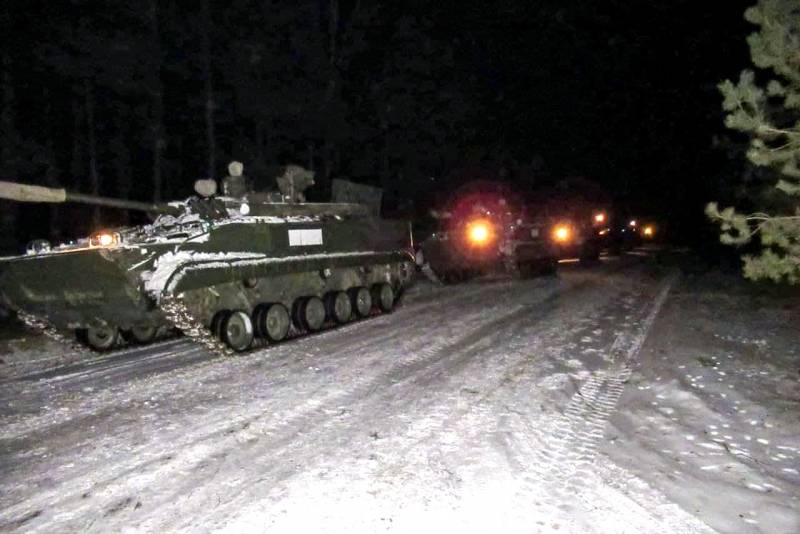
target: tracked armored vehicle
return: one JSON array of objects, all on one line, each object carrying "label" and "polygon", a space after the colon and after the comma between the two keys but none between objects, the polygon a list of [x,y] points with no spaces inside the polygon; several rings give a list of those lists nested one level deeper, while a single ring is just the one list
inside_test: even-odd
[{"label": "tracked armored vehicle", "polygon": [[74,194],[61,190],[0,181],[0,197],[25,202],[80,202],[144,210],[159,214],[150,225],[98,232],[74,243],[52,246],[42,241],[33,242],[25,255],[0,259],[0,300],[27,323],[55,336],[74,336],[96,351],[114,348],[121,336],[130,343],[149,343],[161,331],[176,328],[215,351],[227,353],[313,331],[375,313],[391,311],[398,297],[413,277],[414,270],[404,225],[373,217],[359,204],[335,203],[306,203],[292,180],[284,181],[280,192],[262,193],[245,192],[239,196],[214,196],[214,187],[195,188],[203,194],[184,201],[153,205]]}]

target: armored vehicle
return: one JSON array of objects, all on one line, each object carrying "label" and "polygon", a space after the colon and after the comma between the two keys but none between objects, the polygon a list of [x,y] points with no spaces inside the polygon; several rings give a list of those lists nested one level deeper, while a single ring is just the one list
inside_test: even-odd
[{"label": "armored vehicle", "polygon": [[584,262],[592,262],[597,261],[602,250],[608,246],[608,236],[612,225],[609,194],[597,184],[587,179],[578,177],[561,180],[556,184],[534,192],[529,196],[528,203],[529,209],[536,212],[537,216],[550,221],[552,228],[551,234],[556,256],[560,259],[579,259]]},{"label": "armored vehicle", "polygon": [[73,334],[94,350],[111,350],[121,336],[130,343],[150,343],[160,330],[176,328],[217,352],[244,351],[256,343],[277,342],[291,335],[311,332],[379,312],[389,312],[414,273],[413,256],[408,249],[405,225],[377,218],[355,203],[306,203],[301,190],[313,182],[313,175],[297,167],[289,167],[279,179],[280,191],[259,193],[224,186],[231,196],[216,196],[216,182],[200,180],[196,186],[198,196],[186,200],[155,205],[76,194],[60,190],[0,181],[0,197],[25,202],[79,202],[144,210],[157,214],[153,224],[98,232],[77,242],[52,246],[44,241],[33,242],[25,255],[0,259],[0,301],[28,323],[54,335]]},{"label": "armored vehicle", "polygon": [[559,242],[552,237],[552,225],[549,221],[532,216],[523,207],[512,205],[503,195],[481,193],[477,195],[469,195],[459,200],[452,209],[431,212],[436,221],[435,231],[421,242],[417,254],[417,263],[426,263],[443,282],[457,282],[476,275],[497,272],[525,276],[552,271],[555,267]]}]

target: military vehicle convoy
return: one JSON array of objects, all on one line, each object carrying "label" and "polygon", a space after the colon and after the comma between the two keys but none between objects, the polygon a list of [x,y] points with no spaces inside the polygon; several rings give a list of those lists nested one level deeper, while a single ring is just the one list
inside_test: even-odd
[{"label": "military vehicle convoy", "polygon": [[459,196],[448,209],[432,212],[435,221],[435,230],[420,243],[417,258],[418,264],[427,264],[438,278],[445,282],[457,282],[476,275],[499,271],[516,276],[526,277],[554,272],[558,261],[564,259],[578,259],[584,262],[596,261],[604,247],[609,223],[608,208],[596,195],[589,201],[572,191],[565,191],[551,187],[522,199],[519,194],[482,188],[479,192]]},{"label": "military vehicle convoy", "polygon": [[[408,251],[406,226],[374,217],[356,203],[307,203],[301,191],[313,182],[313,174],[298,167],[288,167],[278,180],[280,191],[258,193],[241,189],[242,180],[225,182],[226,196],[215,196],[216,182],[199,181],[195,188],[199,195],[186,200],[155,205],[75,194],[61,190],[0,181],[0,198],[29,202],[80,202],[148,211],[158,215],[152,224],[99,232],[73,243],[54,246],[40,240],[32,243],[25,255],[0,259],[0,301],[30,325],[54,336],[75,337],[96,351],[114,348],[121,336],[130,343],[149,343],[164,329],[176,328],[218,353],[247,350],[255,343],[277,342],[291,335],[312,332],[374,313],[390,311],[414,274],[413,255]],[[230,167],[232,176],[241,175],[241,165]]]}]

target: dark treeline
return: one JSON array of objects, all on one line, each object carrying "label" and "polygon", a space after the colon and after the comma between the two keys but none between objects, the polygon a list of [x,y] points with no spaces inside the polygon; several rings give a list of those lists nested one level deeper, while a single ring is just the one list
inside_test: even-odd
[{"label": "dark treeline", "polygon": [[[173,199],[189,195],[195,178],[224,176],[227,161],[241,160],[248,175],[266,175],[275,164],[297,163],[317,171],[317,199],[325,198],[332,178],[344,177],[381,186],[393,202],[418,208],[466,179],[506,177],[524,189],[561,177],[580,175],[602,183],[621,197],[639,202],[659,192],[659,205],[680,206],[686,189],[704,172],[713,129],[721,129],[715,83],[742,63],[743,52],[720,57],[729,44],[738,52],[745,29],[738,6],[707,13],[684,0],[662,8],[647,2],[609,1],[595,8],[558,2],[370,2],[361,0],[229,1],[194,0],[122,2],[91,0],[6,2],[0,4],[1,53],[0,178],[139,200]],[[35,236],[74,237],[100,224],[136,222],[140,216],[75,208],[21,208],[2,203],[5,245]],[[674,184],[666,194],[658,184]],[[718,16],[731,22],[720,29]]]}]

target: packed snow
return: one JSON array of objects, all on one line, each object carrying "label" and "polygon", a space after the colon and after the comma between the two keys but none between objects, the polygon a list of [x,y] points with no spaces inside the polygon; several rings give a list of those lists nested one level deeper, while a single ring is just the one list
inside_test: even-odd
[{"label": "packed snow", "polygon": [[[756,296],[735,279],[683,274],[651,263],[644,257],[626,256],[594,267],[564,266],[559,276],[528,280],[481,280],[453,287],[421,282],[393,314],[377,317],[238,357],[216,358],[185,340],[168,340],[153,346],[77,362],[51,345],[28,343],[24,358],[67,358],[62,367],[4,374],[0,445],[0,530],[43,531],[404,532],[800,532],[800,396],[798,389],[797,299]],[[19,365],[20,346],[6,343],[5,366]]]}]

